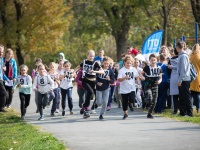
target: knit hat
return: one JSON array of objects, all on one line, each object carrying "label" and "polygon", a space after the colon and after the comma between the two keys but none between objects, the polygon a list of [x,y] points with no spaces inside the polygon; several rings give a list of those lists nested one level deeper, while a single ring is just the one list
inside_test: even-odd
[{"label": "knit hat", "polygon": [[138,50],[134,48],[128,53],[131,54],[137,55],[138,54]]}]

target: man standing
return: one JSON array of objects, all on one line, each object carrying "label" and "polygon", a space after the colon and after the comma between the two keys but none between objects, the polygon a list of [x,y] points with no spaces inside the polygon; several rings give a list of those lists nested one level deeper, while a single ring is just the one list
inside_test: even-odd
[{"label": "man standing", "polygon": [[190,66],[189,55],[184,51],[185,43],[186,42],[181,41],[176,44],[176,49],[179,54],[178,57],[178,81],[179,93],[180,111],[180,115],[183,116],[188,116],[193,117],[193,115],[192,102],[189,88],[190,88],[191,77],[190,76]]},{"label": "man standing", "polygon": [[3,80],[9,80],[4,76],[4,72],[6,69],[5,65],[4,67],[3,54],[4,50],[4,46],[0,44],[0,112],[6,112],[6,110],[4,110],[4,105],[6,98],[7,93],[5,88],[3,84]]},{"label": "man standing", "polygon": [[94,58],[94,61],[100,61],[102,64],[102,61],[104,57],[104,50],[100,50],[98,54],[100,54]]}]

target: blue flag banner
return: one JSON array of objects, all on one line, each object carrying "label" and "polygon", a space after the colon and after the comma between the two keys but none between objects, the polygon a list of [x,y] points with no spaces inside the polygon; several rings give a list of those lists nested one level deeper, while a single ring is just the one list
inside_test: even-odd
[{"label": "blue flag banner", "polygon": [[163,30],[159,30],[157,31],[152,33],[144,42],[142,49],[142,54],[147,54],[158,53],[160,49],[160,47],[162,40]]}]

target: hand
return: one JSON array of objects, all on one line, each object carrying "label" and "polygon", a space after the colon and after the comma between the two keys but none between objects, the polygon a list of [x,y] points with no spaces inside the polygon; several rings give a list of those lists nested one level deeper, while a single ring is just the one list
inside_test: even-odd
[{"label": "hand", "polygon": [[22,88],[22,86],[23,85],[19,84],[19,88]]},{"label": "hand", "polygon": [[13,79],[13,82],[16,82],[16,79]]},{"label": "hand", "polygon": [[180,83],[179,81],[177,85],[180,87],[181,85],[181,81]]},{"label": "hand", "polygon": [[168,65],[168,68],[171,69],[172,69],[172,65]]},{"label": "hand", "polygon": [[97,84],[98,86],[102,86],[103,83],[99,82]]},{"label": "hand", "polygon": [[37,91],[37,88],[35,88],[34,91]]},{"label": "hand", "polygon": [[129,79],[129,76],[127,75],[126,74],[125,79]]},{"label": "hand", "polygon": [[51,92],[53,92],[52,88],[50,91]]},{"label": "hand", "polygon": [[90,70],[90,73],[94,73],[94,70]]},{"label": "hand", "polygon": [[161,82],[161,80],[157,80],[156,83],[158,86]]},{"label": "hand", "polygon": [[141,77],[140,75],[140,78],[143,82],[145,79],[145,77]]},{"label": "hand", "polygon": [[110,81],[110,77],[108,76],[106,76],[106,78],[109,82]]},{"label": "hand", "polygon": [[3,70],[4,71],[6,71],[6,67],[4,65]]}]

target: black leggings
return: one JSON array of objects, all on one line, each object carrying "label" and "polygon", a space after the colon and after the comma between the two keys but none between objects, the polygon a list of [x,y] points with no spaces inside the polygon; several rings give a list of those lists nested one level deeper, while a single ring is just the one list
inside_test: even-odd
[{"label": "black leggings", "polygon": [[95,91],[95,81],[91,81],[86,79],[85,77],[82,81],[82,85],[86,91],[85,102],[83,105],[84,108],[88,107],[90,105],[90,101],[92,97],[93,95],[94,97]]},{"label": "black leggings", "polygon": [[26,112],[26,108],[29,106],[30,100],[31,95],[29,94],[25,94],[20,92],[19,95],[21,103],[20,107],[21,109],[21,116],[24,116]]},{"label": "black leggings", "polygon": [[122,103],[123,111],[127,111],[128,109],[129,102],[130,103],[134,103],[135,99],[135,91],[132,91],[132,92],[125,94],[121,94],[122,98]]},{"label": "black leggings", "polygon": [[39,92],[38,93],[38,108],[41,116],[42,114],[43,116],[43,109],[46,107],[48,99],[48,93],[42,94]]}]

